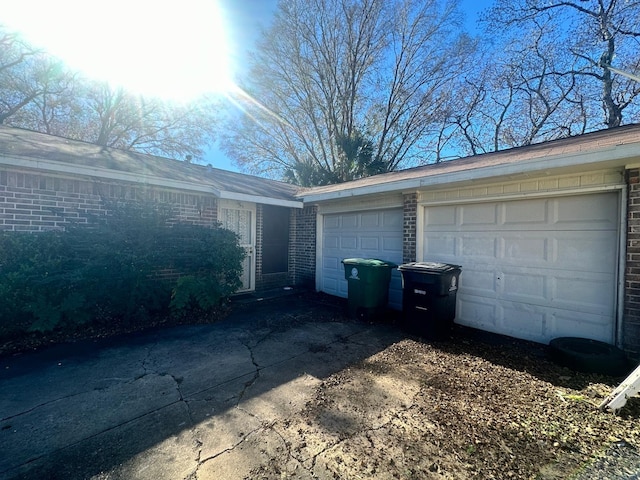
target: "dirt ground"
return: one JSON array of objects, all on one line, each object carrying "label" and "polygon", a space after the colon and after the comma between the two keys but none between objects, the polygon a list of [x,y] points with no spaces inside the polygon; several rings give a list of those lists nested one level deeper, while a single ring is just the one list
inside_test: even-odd
[{"label": "dirt ground", "polygon": [[640,457],[636,450],[640,443],[640,402],[634,397],[618,415],[599,411],[597,407],[621,379],[577,373],[547,361],[544,346],[514,340],[478,339],[461,329],[449,342],[424,343],[418,338],[408,338],[363,361],[325,379],[301,413],[269,426],[284,440],[287,460],[271,461],[254,470],[249,478],[424,479],[491,479],[640,478]]}]

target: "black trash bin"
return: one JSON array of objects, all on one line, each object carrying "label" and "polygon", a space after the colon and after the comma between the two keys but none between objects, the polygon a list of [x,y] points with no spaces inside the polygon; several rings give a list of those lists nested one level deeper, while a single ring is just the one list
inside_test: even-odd
[{"label": "black trash bin", "polygon": [[345,270],[345,278],[348,283],[348,307],[349,315],[353,317],[360,317],[373,319],[382,316],[386,309],[388,301],[388,292],[392,269],[398,267],[394,263],[378,259],[356,258],[348,258],[342,260]]},{"label": "black trash bin", "polygon": [[432,339],[444,338],[451,330],[456,310],[456,297],[461,267],[457,265],[429,262],[413,262],[401,265],[397,268],[402,274],[403,296],[403,320],[405,328],[411,332]]}]

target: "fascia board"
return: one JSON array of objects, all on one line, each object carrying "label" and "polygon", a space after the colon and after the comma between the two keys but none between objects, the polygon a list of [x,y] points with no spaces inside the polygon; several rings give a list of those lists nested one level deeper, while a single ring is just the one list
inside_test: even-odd
[{"label": "fascia board", "polygon": [[303,200],[307,203],[313,203],[335,199],[366,195],[379,194],[395,191],[415,191],[426,187],[453,184],[499,177],[527,174],[554,169],[568,168],[601,163],[624,165],[626,161],[640,158],[640,145],[635,143],[616,146],[602,150],[587,152],[575,152],[528,160],[491,166],[478,167],[456,172],[446,172],[439,174],[396,181],[315,194],[302,194]]},{"label": "fascia board", "polygon": [[271,205],[302,209],[305,204],[301,201],[288,200],[256,195],[225,191],[220,191],[220,198],[234,200],[243,201]]}]

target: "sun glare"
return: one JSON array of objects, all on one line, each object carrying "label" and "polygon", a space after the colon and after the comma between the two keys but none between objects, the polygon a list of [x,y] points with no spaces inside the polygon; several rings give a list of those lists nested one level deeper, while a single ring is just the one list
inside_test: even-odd
[{"label": "sun glare", "polygon": [[4,5],[1,20],[9,29],[21,32],[27,40],[61,59],[72,69],[81,71],[89,78],[106,81],[115,86],[120,86],[135,93],[177,100],[188,100],[202,94],[224,92],[232,85],[228,37],[225,30],[226,24],[217,0],[183,0],[179,2],[136,0],[112,0],[108,2],[88,2],[84,0],[21,0]]}]

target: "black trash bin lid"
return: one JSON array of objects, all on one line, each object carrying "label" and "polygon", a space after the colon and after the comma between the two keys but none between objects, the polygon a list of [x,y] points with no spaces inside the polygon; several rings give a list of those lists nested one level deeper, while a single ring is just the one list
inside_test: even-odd
[{"label": "black trash bin lid", "polygon": [[448,264],[443,263],[431,262],[410,262],[412,263],[403,264],[398,267],[398,270],[403,271],[408,271],[423,272],[444,273],[453,270],[459,270],[462,268],[458,265]]}]

